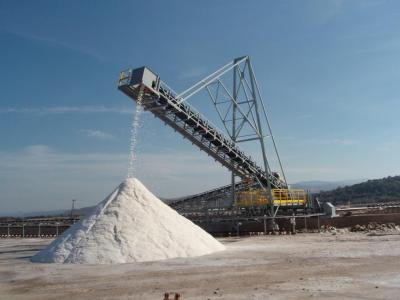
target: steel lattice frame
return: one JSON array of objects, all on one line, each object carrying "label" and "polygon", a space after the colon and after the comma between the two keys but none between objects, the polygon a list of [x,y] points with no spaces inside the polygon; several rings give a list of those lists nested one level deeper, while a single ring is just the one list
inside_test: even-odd
[{"label": "steel lattice frame", "polygon": [[[271,171],[266,150],[266,139],[270,137],[273,146],[271,150],[277,159],[282,176],[286,186],[287,184],[285,175],[270,124],[266,110],[253,69],[249,56],[243,56],[235,59],[183,92],[177,95],[178,103],[182,103],[200,91],[205,90],[214,105],[220,120],[233,143],[243,143],[258,140],[260,145],[264,170],[267,174],[271,174]],[[271,188],[271,183],[268,179],[267,185],[259,183],[265,190],[269,198],[272,199]],[[235,196],[235,175],[232,171],[232,199],[234,202]],[[271,216],[275,216],[279,207],[275,207],[271,201],[270,210]],[[226,77],[233,81],[231,87],[226,82]]]}]

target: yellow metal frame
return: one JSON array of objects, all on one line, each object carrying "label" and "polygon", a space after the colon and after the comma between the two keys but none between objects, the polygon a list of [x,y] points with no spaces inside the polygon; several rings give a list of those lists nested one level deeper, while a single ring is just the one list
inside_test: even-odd
[{"label": "yellow metal frame", "polygon": [[[307,194],[304,190],[298,189],[288,190],[290,189],[272,189],[272,193],[273,201],[274,206],[305,206],[307,202]],[[243,207],[250,206],[265,206],[270,204],[269,200],[266,196],[264,190],[260,189],[254,190],[241,191],[236,193],[235,205]]]}]

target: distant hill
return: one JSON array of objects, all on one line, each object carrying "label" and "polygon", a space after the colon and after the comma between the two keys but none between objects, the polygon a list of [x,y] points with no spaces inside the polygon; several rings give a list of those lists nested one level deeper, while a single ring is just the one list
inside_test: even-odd
[{"label": "distant hill", "polygon": [[[58,209],[60,210],[39,211],[26,212],[18,211],[8,212],[4,213],[0,212],[0,217],[4,217],[9,216],[22,218],[39,217],[66,216],[70,216],[71,210],[72,209]],[[74,209],[74,215],[84,215],[93,207],[85,207],[81,208],[78,208]]]},{"label": "distant hill", "polygon": [[370,180],[349,186],[341,187],[328,191],[322,191],[317,194],[321,201],[328,202],[335,204],[346,204],[349,202],[354,204],[365,203],[400,201],[400,176],[390,176],[385,178]]},{"label": "distant hill", "polygon": [[4,212],[0,212],[0,217],[4,217],[8,216],[24,218],[40,216],[46,217],[49,216],[57,216],[62,215],[67,211],[63,209],[58,209],[60,210],[39,211],[26,212],[22,211],[16,211]]},{"label": "distant hill", "polygon": [[303,189],[308,191],[312,193],[317,193],[321,191],[325,191],[332,190],[339,187],[342,187],[359,183],[364,181],[367,179],[353,179],[353,180],[331,181],[305,181],[299,182],[292,184],[290,184],[290,187],[294,189]]}]

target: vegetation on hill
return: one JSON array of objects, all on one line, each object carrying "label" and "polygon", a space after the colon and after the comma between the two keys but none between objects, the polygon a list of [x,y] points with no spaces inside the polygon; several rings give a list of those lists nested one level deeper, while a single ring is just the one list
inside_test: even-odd
[{"label": "vegetation on hill", "polygon": [[371,180],[350,186],[340,187],[330,191],[321,191],[320,193],[316,194],[322,202],[330,202],[334,204],[346,204],[350,202],[351,204],[372,203],[385,202],[400,201],[400,176],[390,176],[385,178]]}]

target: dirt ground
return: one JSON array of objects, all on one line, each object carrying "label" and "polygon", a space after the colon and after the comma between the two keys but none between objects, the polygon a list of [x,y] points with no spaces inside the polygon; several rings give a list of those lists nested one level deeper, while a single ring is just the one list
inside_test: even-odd
[{"label": "dirt ground", "polygon": [[165,292],[180,292],[182,300],[191,299],[310,299],[399,299],[400,291],[400,235],[368,235],[364,233],[322,234],[315,233],[292,236],[262,236],[242,238],[228,238],[220,240],[228,247],[225,251],[197,258],[181,259],[144,263],[113,265],[80,265],[34,264],[29,261],[30,256],[48,244],[51,240],[41,239],[0,239],[0,300],[27,299],[70,299],[141,299],[162,300]]}]

